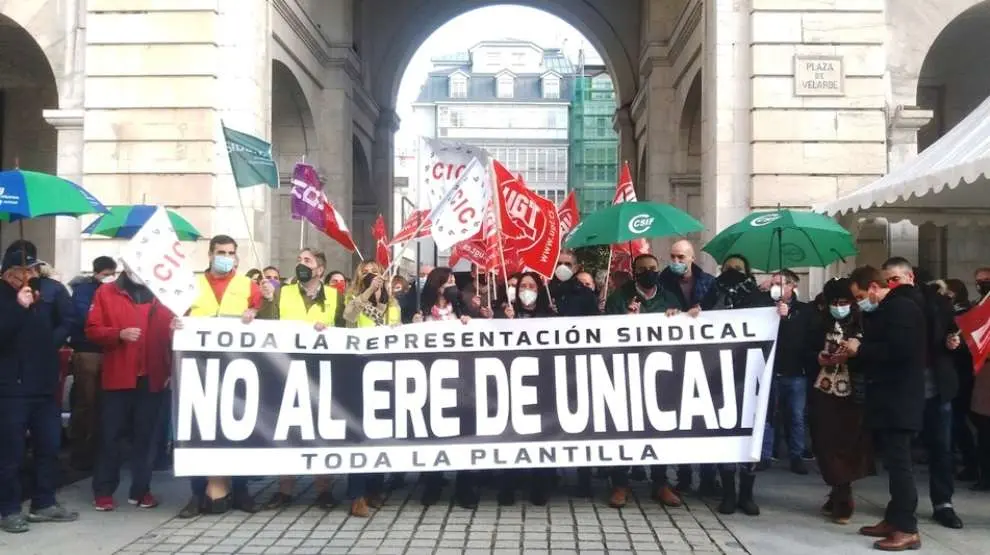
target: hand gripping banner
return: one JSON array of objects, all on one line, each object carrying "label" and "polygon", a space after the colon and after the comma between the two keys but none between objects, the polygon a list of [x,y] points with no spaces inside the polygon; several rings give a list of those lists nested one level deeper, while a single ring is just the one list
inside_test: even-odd
[{"label": "hand gripping banner", "polygon": [[186,318],[174,341],[173,415],[176,423],[175,466],[176,475],[293,475],[338,473],[740,462],[759,460],[779,319],[773,308],[703,312],[699,317],[650,315],[428,323],[389,328],[315,330],[308,325],[290,322]]}]

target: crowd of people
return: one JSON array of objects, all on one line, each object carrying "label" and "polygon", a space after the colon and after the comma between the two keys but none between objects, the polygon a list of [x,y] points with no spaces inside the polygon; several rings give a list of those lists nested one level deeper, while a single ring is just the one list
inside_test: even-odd
[{"label": "crowd of people", "polygon": [[[620,509],[628,503],[630,480],[650,480],[655,501],[676,508],[688,493],[715,500],[720,513],[760,514],[755,495],[757,473],[771,467],[777,451],[785,451],[790,472],[808,474],[807,461],[815,459],[828,490],[822,511],[836,523],[847,524],[854,514],[853,483],[874,473],[878,458],[889,476],[891,499],[882,522],[859,531],[877,539],[876,548],[895,551],[921,547],[916,515],[918,500],[913,467],[918,450],[929,467],[929,490],[935,522],[951,529],[963,528],[951,502],[956,482],[972,482],[973,490],[990,491],[990,373],[973,374],[971,357],[953,321],[973,305],[962,280],[930,281],[907,260],[892,257],[881,268],[859,267],[847,277],[830,280],[814,300],[799,300],[799,275],[785,269],[759,279],[744,256],[727,256],[715,277],[698,266],[692,244],[684,240],[672,244],[665,268],[659,257],[647,253],[631,260],[631,272],[588,273],[570,251],[564,251],[550,281],[528,271],[501,279],[484,273],[456,274],[449,268],[421,267],[417,278],[386,275],[387,269],[372,260],[360,263],[351,277],[328,268],[325,254],[311,248],[300,251],[292,276],[284,278],[275,266],[240,274],[236,240],[220,234],[209,242],[209,267],[198,276],[198,293],[189,316],[300,321],[317,328],[390,326],[431,321],[597,316],[603,314],[672,314],[773,306],[781,319],[762,460],[757,463],[698,465],[677,467],[578,469],[572,495],[593,497],[595,476],[609,482],[608,505]],[[151,491],[152,471],[168,453],[172,331],[182,324],[131,271],[105,256],[93,260],[92,274],[70,281],[71,292],[52,277],[31,243],[18,240],[4,253],[0,302],[0,530],[14,533],[27,531],[32,523],[74,521],[79,515],[56,502],[61,427],[58,415],[59,349],[70,345],[75,393],[69,433],[72,465],[93,471],[93,507],[100,511],[114,510],[125,440],[130,440],[128,502],[144,509],[159,505]],[[496,488],[498,504],[511,505],[522,490],[531,504],[544,505],[559,488],[560,476],[553,468],[499,472],[458,472],[452,477],[454,502],[469,509],[478,505],[480,487]],[[191,479],[191,499],[178,516],[278,509],[294,502],[295,477],[281,476],[277,491],[263,503],[256,503],[246,478],[204,477]],[[345,492],[351,516],[368,517],[406,477],[401,475],[359,474],[347,476]],[[23,513],[19,475],[28,435],[33,455],[34,481],[28,513]],[[448,480],[439,472],[421,475],[423,505],[439,503]],[[327,511],[337,506],[330,475],[315,478],[316,503]],[[990,292],[990,267],[974,272],[981,298]]]}]

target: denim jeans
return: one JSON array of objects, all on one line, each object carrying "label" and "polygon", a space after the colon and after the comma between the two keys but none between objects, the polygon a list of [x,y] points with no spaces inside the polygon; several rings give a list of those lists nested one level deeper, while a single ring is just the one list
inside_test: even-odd
[{"label": "denim jeans", "polygon": [[22,496],[20,471],[24,462],[26,433],[30,432],[34,458],[34,480],[30,510],[35,511],[47,508],[55,504],[55,495],[59,479],[59,466],[58,457],[61,439],[61,423],[58,405],[53,395],[37,397],[0,397],[0,517],[21,512]]},{"label": "denim jeans", "polygon": [[801,459],[805,449],[805,414],[807,394],[807,377],[790,377],[778,376],[776,385],[778,389],[780,406],[787,420],[788,425],[787,432],[787,440],[790,460]]},{"label": "denim jeans", "polygon": [[929,457],[929,485],[931,500],[934,508],[938,508],[943,505],[951,504],[954,491],[954,457],[952,449],[952,425],[953,417],[952,404],[948,402],[943,402],[936,396],[926,402],[924,413],[924,420],[923,441]]}]

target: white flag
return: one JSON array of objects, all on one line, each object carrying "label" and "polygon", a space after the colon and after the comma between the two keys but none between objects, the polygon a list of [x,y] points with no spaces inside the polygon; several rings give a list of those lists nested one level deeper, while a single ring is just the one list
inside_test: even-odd
[{"label": "white flag", "polygon": [[166,210],[160,206],[122,250],[121,257],[125,265],[156,296],[158,300],[177,316],[183,316],[192,305],[198,293],[195,275],[171,223]]},{"label": "white flag", "polygon": [[431,223],[431,234],[438,250],[446,250],[458,243],[469,239],[480,232],[484,218],[485,210],[489,203],[491,193],[491,189],[486,165],[473,157],[468,163],[453,187],[440,199],[429,216]]},{"label": "white flag", "polygon": [[457,181],[466,170],[467,165],[474,159],[480,161],[486,168],[489,161],[489,155],[485,150],[459,142],[423,137],[421,143],[420,159],[421,163],[421,181],[423,185],[419,201],[422,208],[434,208],[454,186]]}]

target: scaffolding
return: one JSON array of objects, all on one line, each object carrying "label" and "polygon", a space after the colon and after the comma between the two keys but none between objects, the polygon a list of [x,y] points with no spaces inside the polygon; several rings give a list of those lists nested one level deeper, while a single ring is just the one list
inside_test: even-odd
[{"label": "scaffolding", "polygon": [[579,66],[573,89],[574,93],[569,110],[569,154],[568,189],[575,191],[582,216],[611,205],[615,193],[619,163],[618,156],[618,137],[612,123],[616,107],[615,91],[611,78],[603,66],[585,66],[582,52],[579,59]]}]

